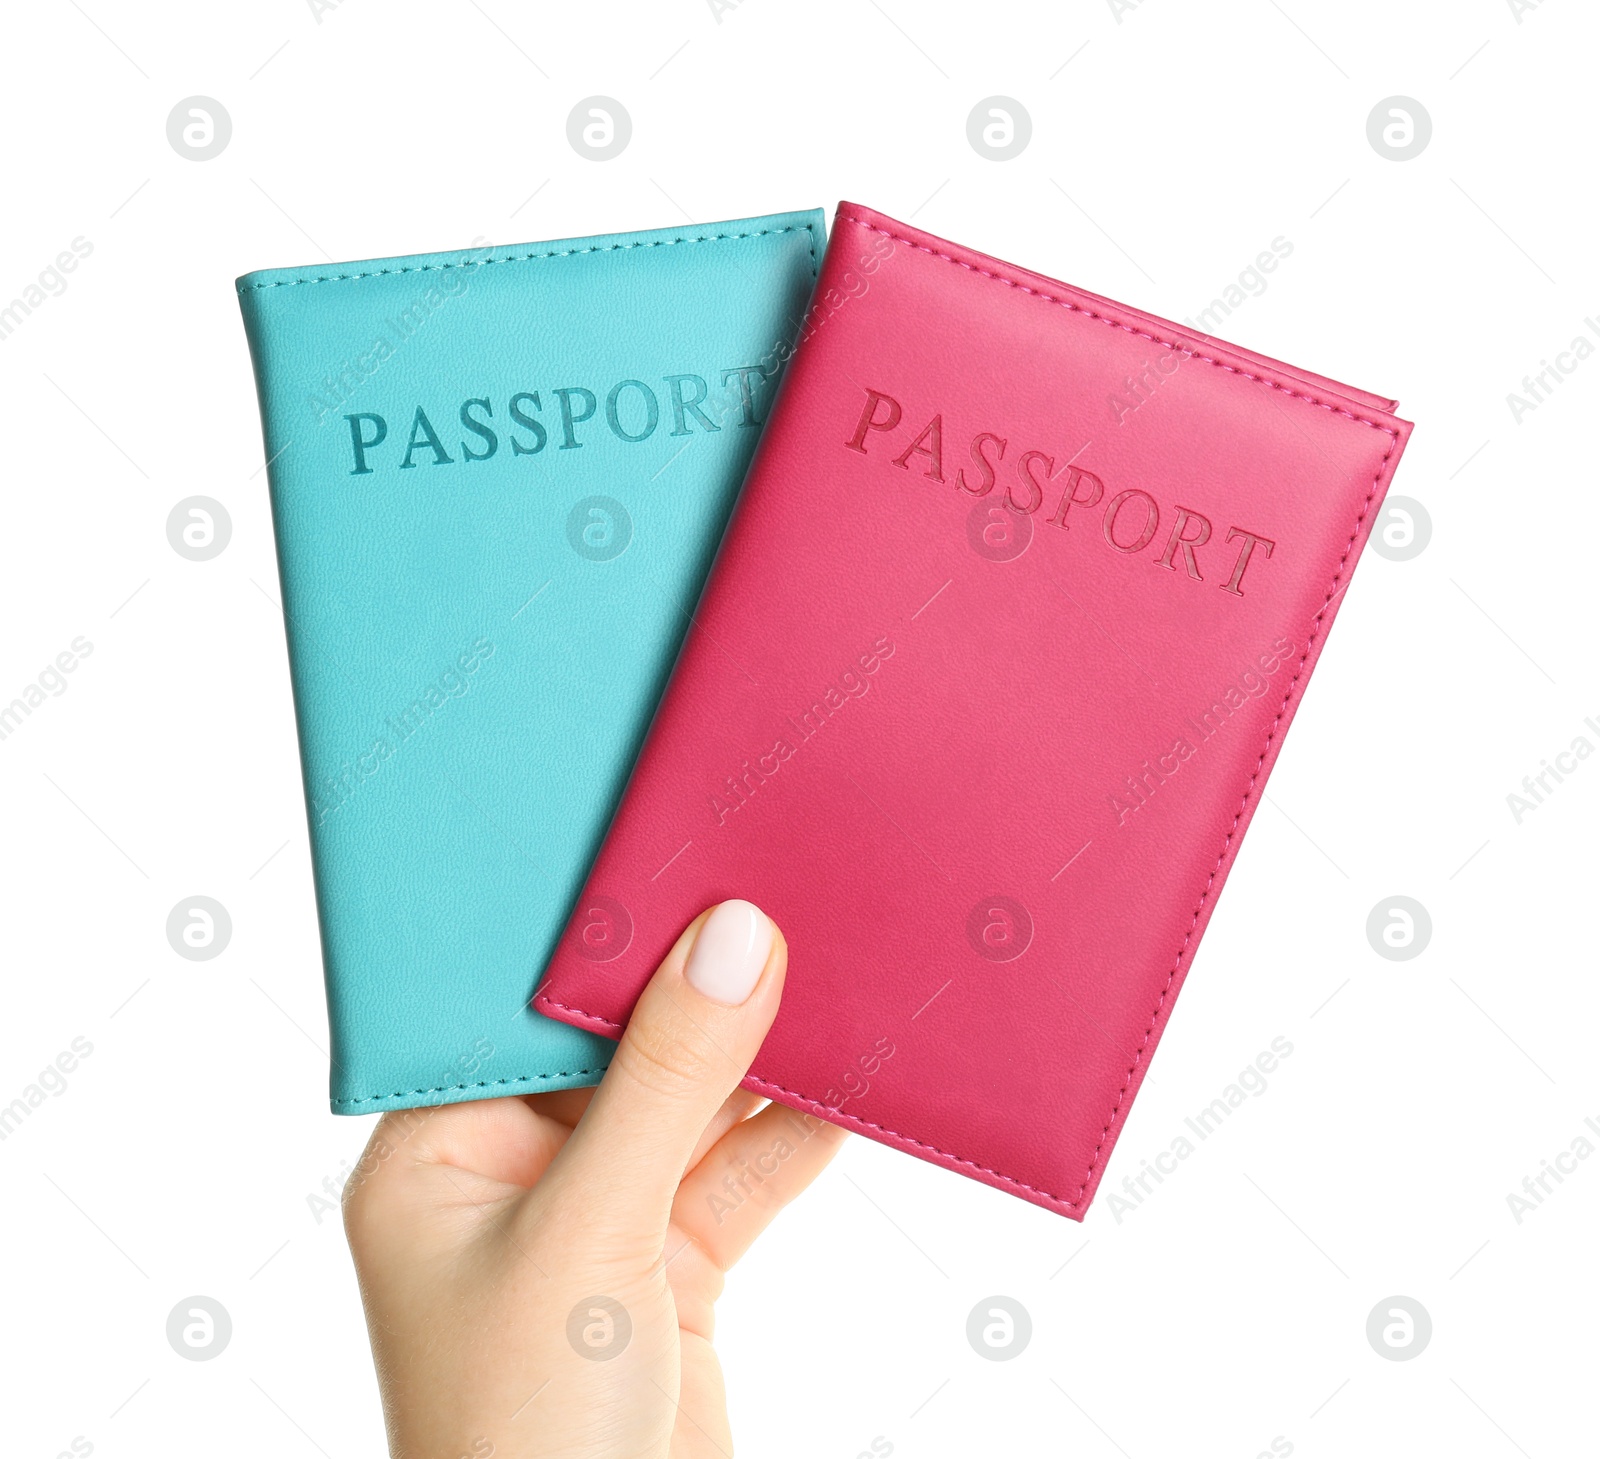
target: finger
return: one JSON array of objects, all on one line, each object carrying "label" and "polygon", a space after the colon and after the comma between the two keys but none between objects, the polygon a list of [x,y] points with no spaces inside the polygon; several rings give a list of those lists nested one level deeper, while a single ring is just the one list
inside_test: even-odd
[{"label": "finger", "polygon": [[[575,1122],[582,1110],[563,1106],[563,1095],[582,1095],[584,1105],[593,1091],[586,1089],[552,1095],[514,1097],[387,1112],[375,1127],[367,1147],[343,1188],[346,1230],[364,1253],[371,1252],[384,1231],[390,1235],[410,1229],[418,1216],[452,1211],[468,1221],[494,1219],[502,1203],[537,1184],[572,1133],[566,1114]],[[714,1116],[691,1159],[691,1164],[763,1102],[760,1096],[741,1088],[734,1092]]]},{"label": "finger", "polygon": [[[763,1097],[741,1086],[730,1095],[703,1134],[689,1164],[695,1164],[715,1142],[733,1126],[754,1114],[765,1101]],[[569,1129],[575,1127],[587,1107],[594,1092],[593,1087],[546,1094],[521,1096],[525,1102],[537,1113],[553,1120]]]},{"label": "finger", "polygon": [[542,1116],[514,1095],[501,1098],[387,1112],[377,1125],[356,1174],[400,1180],[419,1169],[443,1165],[466,1171],[494,1182],[525,1187],[533,1184],[564,1142],[568,1132],[556,1121]]},{"label": "finger", "polygon": [[848,1135],[841,1127],[775,1103],[756,1116],[733,1128],[714,1145],[681,1183],[673,1208],[673,1224],[697,1242],[720,1270],[727,1271],[784,1207],[804,1191],[831,1160]]},{"label": "finger", "polygon": [[763,1097],[741,1087],[730,1094],[701,1135],[685,1166],[692,1169],[717,1142],[733,1129],[750,1118],[766,1102]]},{"label": "finger", "polygon": [[719,1362],[708,1338],[692,1333],[683,1333],[680,1339],[682,1356],[677,1405],[679,1417],[672,1439],[671,1459],[725,1459],[735,1451],[729,1424],[725,1384]]},{"label": "finger", "polygon": [[469,1221],[493,1215],[498,1205],[536,1183],[569,1137],[567,1128],[532,1111],[520,1098],[512,1097],[390,1112],[379,1121],[363,1155],[344,1185],[343,1202],[346,1229],[358,1254],[397,1239],[416,1226],[416,1217],[453,1212]]},{"label": "finger", "polygon": [[738,900],[721,903],[688,927],[640,996],[608,1069],[579,1125],[549,1173],[554,1188],[570,1181],[593,1218],[643,1236],[664,1233],[674,1193],[714,1117],[744,1076],[777,1012],[786,963],[786,947],[774,924],[752,904]]}]

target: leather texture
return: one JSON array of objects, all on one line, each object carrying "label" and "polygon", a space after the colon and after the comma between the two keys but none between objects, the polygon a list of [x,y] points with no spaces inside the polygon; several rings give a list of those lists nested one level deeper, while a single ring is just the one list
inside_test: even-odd
[{"label": "leather texture", "polygon": [[611,1042],[536,1015],[529,1001],[619,798],[741,483],[814,282],[823,247],[823,214],[816,210],[689,227],[250,274],[237,281],[260,397],[322,934],[332,1040],[331,1107],[346,1114],[593,1084],[606,1066]]},{"label": "leather texture", "polygon": [[954,245],[855,205],[842,204],[795,360],[633,780],[535,1003],[551,1015],[615,1037],[660,956],[701,907],[737,895],[772,913],[791,945],[784,1004],[746,1082],[749,1088],[1076,1219],[1090,1204],[1296,710],[1410,430],[1387,402]]}]

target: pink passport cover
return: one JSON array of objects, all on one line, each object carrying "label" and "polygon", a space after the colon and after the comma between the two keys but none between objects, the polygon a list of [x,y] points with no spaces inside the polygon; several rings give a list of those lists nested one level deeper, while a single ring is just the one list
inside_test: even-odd
[{"label": "pink passport cover", "polygon": [[792,950],[782,1010],[745,1084],[755,1091],[1081,1220],[1171,1011],[1411,428],[1387,402],[954,245],[856,205],[841,204],[802,339],[654,726],[570,927],[533,1002],[549,1016],[616,1037],[659,960],[696,913],[724,897],[747,897],[775,916]]}]

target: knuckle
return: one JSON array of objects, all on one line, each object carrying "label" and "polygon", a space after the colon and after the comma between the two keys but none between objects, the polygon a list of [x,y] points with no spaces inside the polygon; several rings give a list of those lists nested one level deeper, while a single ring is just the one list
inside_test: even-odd
[{"label": "knuckle", "polygon": [[633,1021],[627,1027],[615,1063],[620,1064],[628,1076],[658,1095],[676,1097],[702,1087],[719,1074],[722,1061],[708,1037],[684,1020],[670,1018],[661,1020]]},{"label": "knuckle", "polygon": [[384,1225],[390,1202],[384,1197],[385,1179],[392,1157],[419,1122],[416,1110],[385,1113],[355,1165],[347,1170],[340,1194],[341,1213],[346,1234],[352,1246],[370,1237]]},{"label": "knuckle", "polygon": [[382,1214],[385,1204],[380,1198],[380,1183],[377,1178],[380,1167],[369,1163],[371,1157],[365,1154],[360,1163],[348,1174],[340,1194],[340,1202],[347,1231],[365,1226]]},{"label": "knuckle", "polygon": [[342,1220],[347,1241],[354,1253],[364,1252],[383,1229],[385,1213],[381,1204],[374,1200],[371,1188],[364,1183],[353,1180],[346,1185],[342,1197]]}]

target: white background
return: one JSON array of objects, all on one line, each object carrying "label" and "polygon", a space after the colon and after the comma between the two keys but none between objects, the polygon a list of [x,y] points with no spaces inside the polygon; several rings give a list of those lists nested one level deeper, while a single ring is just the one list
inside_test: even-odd
[{"label": "white background", "polygon": [[[81,1436],[101,1455],[379,1455],[376,1389],[343,1235],[306,1200],[360,1150],[370,1123],[327,1113],[323,992],[254,391],[231,280],[245,269],[704,221],[852,199],[1040,271],[1181,320],[1200,311],[1279,235],[1294,252],[1216,333],[1397,398],[1418,429],[1393,486],[1432,517],[1427,550],[1401,563],[1368,552],[1095,1207],[1081,1226],[859,1139],[732,1277],[718,1333],[744,1453],[850,1459],[879,1439],[897,1454],[1256,1455],[1531,1455],[1593,1452],[1600,1158],[1586,1161],[1518,1224],[1506,1197],[1600,1117],[1593,910],[1597,756],[1517,825],[1505,797],[1596,719],[1594,411],[1600,360],[1587,361],[1519,425],[1505,398],[1596,317],[1593,86],[1600,22],[1581,1],[1387,0],[1042,5],[750,0],[717,19],[705,0],[547,6],[349,0],[317,21],[305,3],[50,3],[11,10],[5,40],[6,225],[0,238],[0,303],[82,235],[94,251],[0,346],[5,512],[0,702],[8,702],[79,634],[94,652],[0,747],[8,1005],[0,1024],[0,1105],[80,1035],[94,1050],[3,1143],[5,1453],[49,1459]],[[1131,1213],[1107,1199],[1278,1035],[1294,1046],[1265,1089]],[[235,1335],[217,1361],[183,1362],[165,1341],[167,1312],[192,1293],[224,1304]],[[180,960],[163,933],[169,909],[198,893],[230,909],[234,940],[214,962]],[[235,533],[222,556],[195,564],[168,547],[166,514],[191,494],[223,501]],[[965,1341],[967,1312],[994,1293],[1028,1308],[1034,1337],[1014,1361],[984,1362]],[[598,92],[629,109],[634,138],[613,162],[583,160],[565,138],[572,105]],[[1428,907],[1433,939],[1413,961],[1384,961],[1366,941],[1368,911],[1396,893]],[[966,140],[967,113],[994,93],[1022,102],[1034,135],[1015,161],[987,161]],[[227,107],[234,137],[214,161],[186,160],[166,140],[167,113],[196,93]],[[1367,1313],[1396,1293],[1427,1308],[1434,1336],[1413,1361],[1386,1361],[1366,1340]],[[1414,161],[1386,160],[1367,141],[1368,112],[1396,93],[1423,103],[1434,135]]]}]

